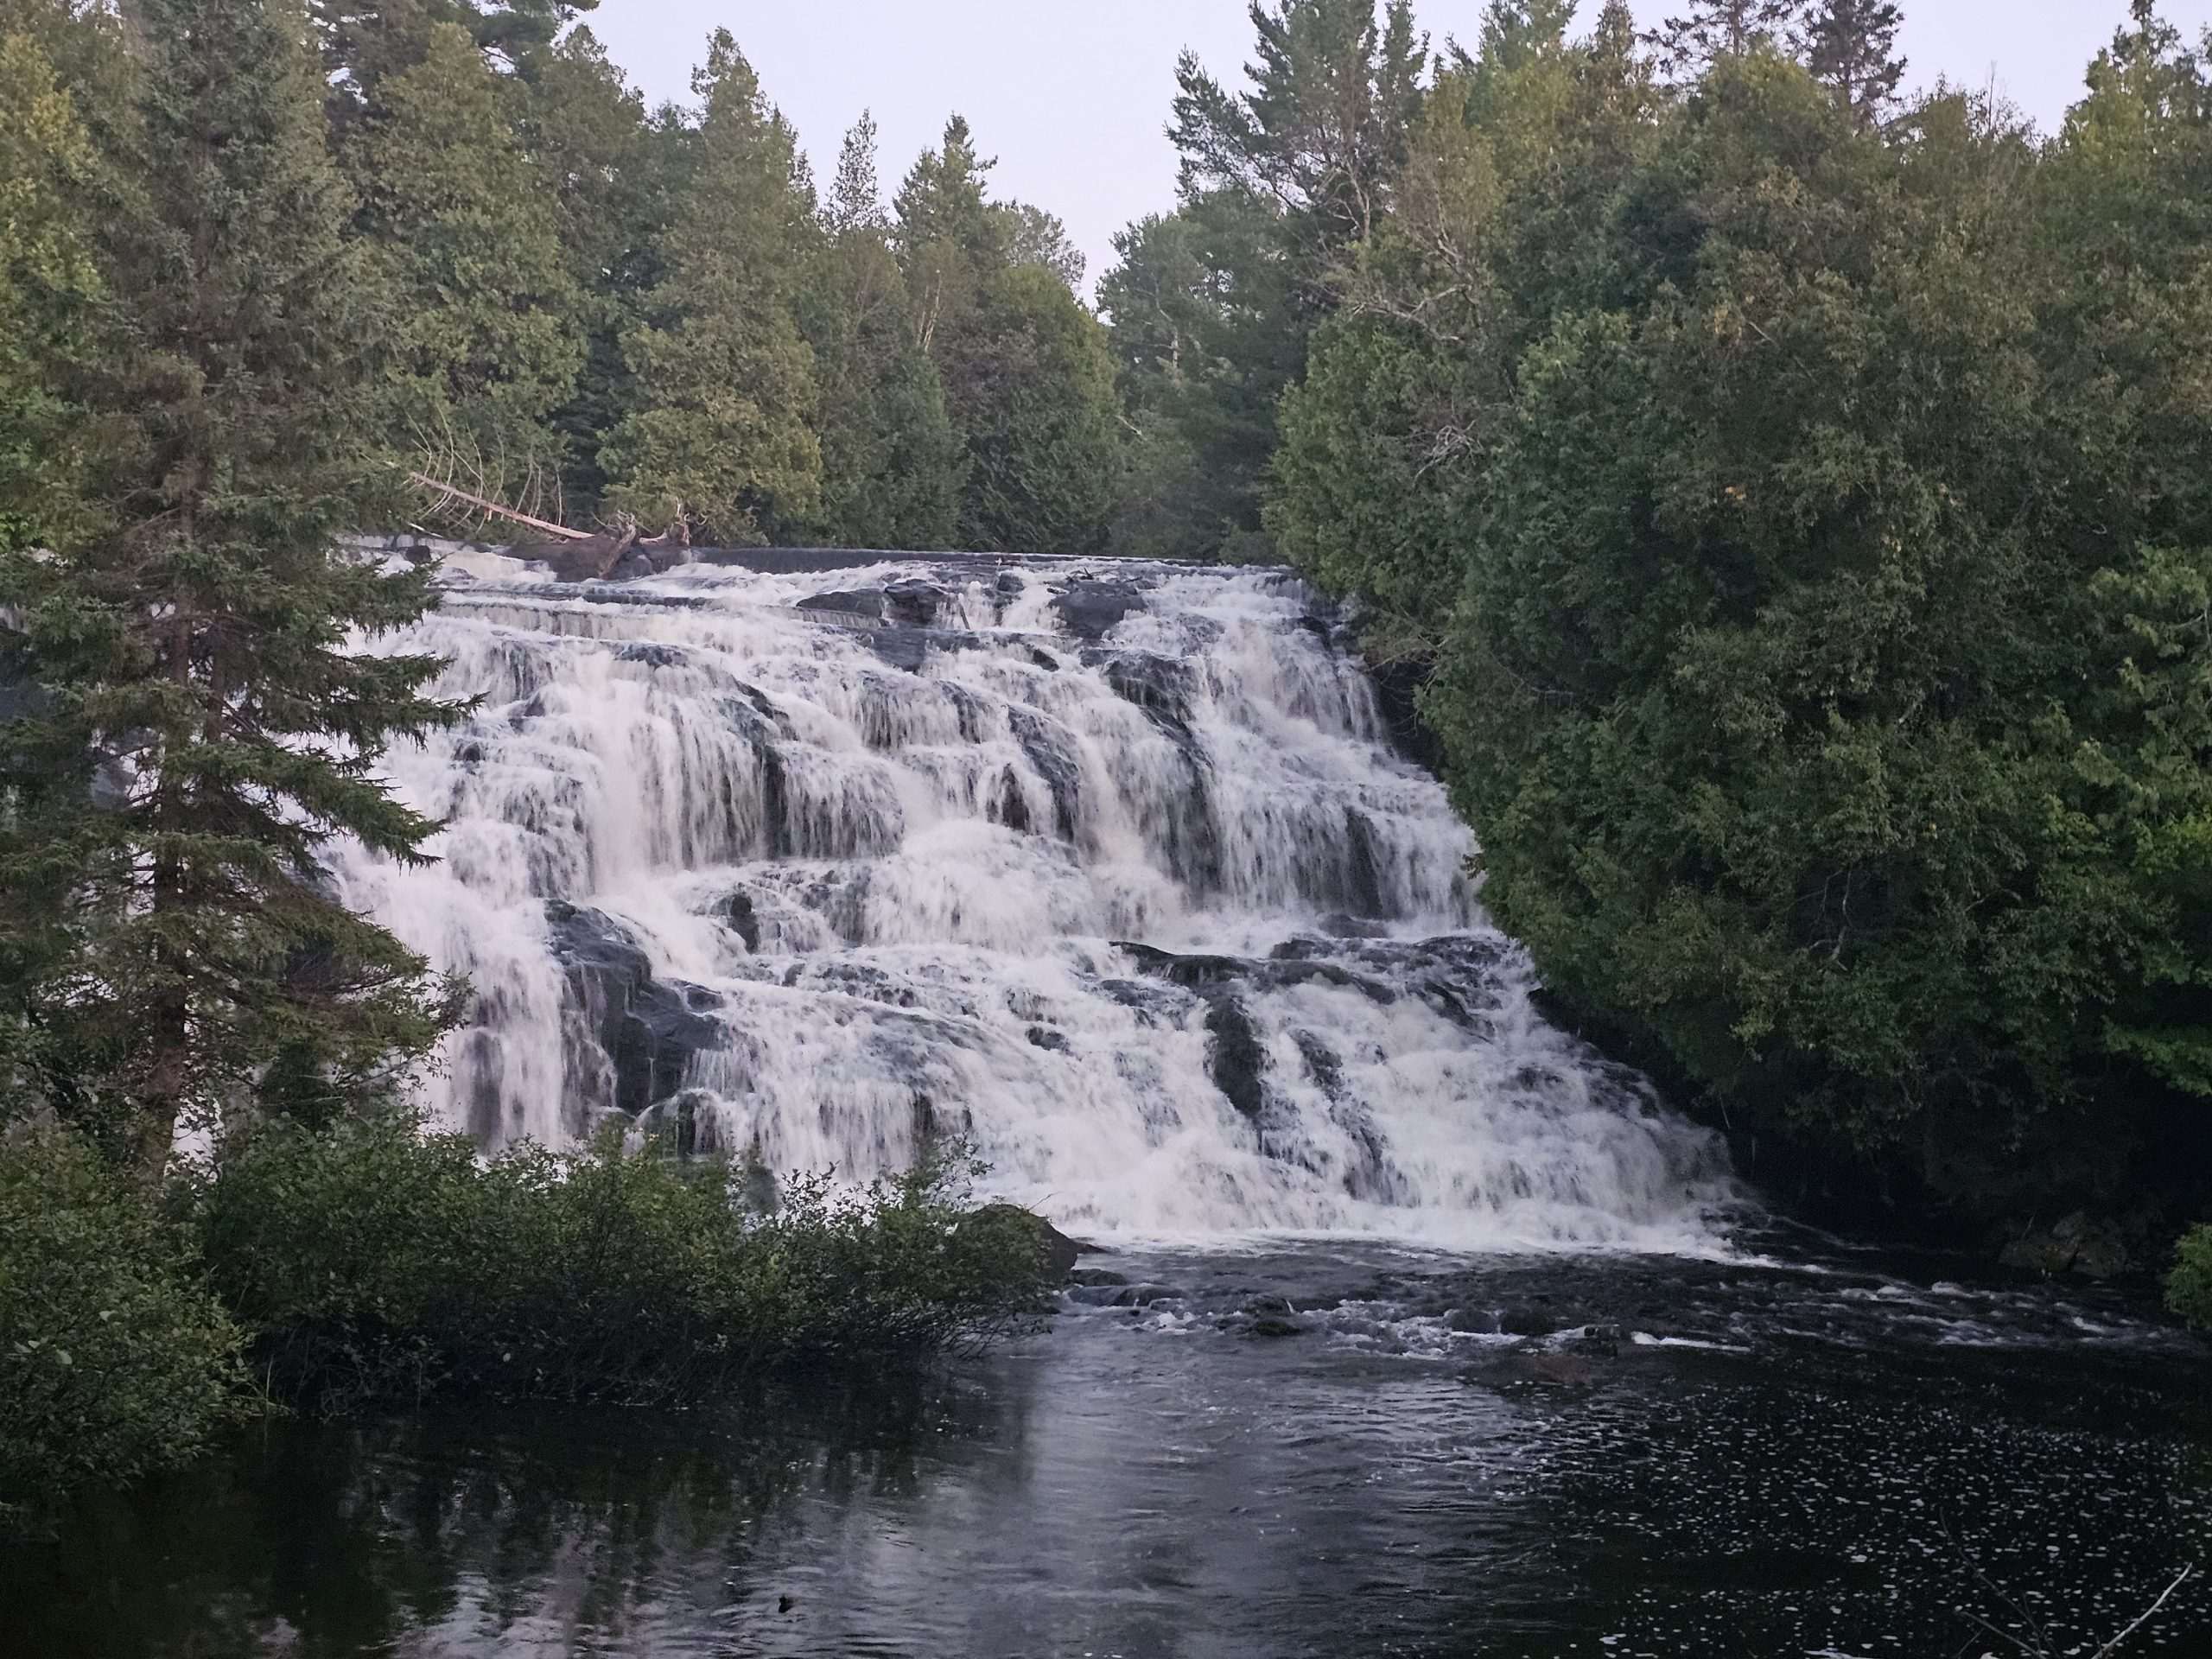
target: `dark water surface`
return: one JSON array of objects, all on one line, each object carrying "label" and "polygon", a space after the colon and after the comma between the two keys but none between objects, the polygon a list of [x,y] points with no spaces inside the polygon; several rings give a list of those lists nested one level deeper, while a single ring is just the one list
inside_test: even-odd
[{"label": "dark water surface", "polygon": [[[435,1414],[368,1427],[284,1425],[133,1501],[92,1505],[55,1541],[0,1554],[0,1655],[493,1655],[1331,1656],[2094,1654],[2212,1541],[2212,1363],[2116,1295],[1967,1282],[1958,1263],[1882,1262],[1820,1248],[1820,1267],[1643,1257],[1466,1259],[1315,1243],[1236,1255],[1091,1256],[1132,1283],[1078,1290],[1048,1331],[926,1382],[652,1415],[610,1411]],[[2212,1655],[2212,1580],[2188,1581],[2123,1651]]]}]

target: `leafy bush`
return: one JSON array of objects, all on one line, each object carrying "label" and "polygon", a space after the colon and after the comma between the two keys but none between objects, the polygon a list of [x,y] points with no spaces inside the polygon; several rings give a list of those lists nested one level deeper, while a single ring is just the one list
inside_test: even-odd
[{"label": "leafy bush", "polygon": [[1035,1306],[1042,1284],[1034,1230],[1019,1211],[963,1208],[960,1166],[944,1162],[859,1192],[840,1192],[818,1179],[797,1181],[768,1212],[747,1203],[745,1172],[727,1164],[686,1162],[606,1141],[589,1153],[560,1154],[528,1146],[482,1163],[467,1141],[391,1119],[343,1123],[321,1134],[274,1123],[231,1148],[195,1196],[205,1257],[219,1294],[255,1335],[253,1364],[276,1393],[333,1405],[450,1391],[501,1396],[652,1402],[691,1398],[739,1375],[828,1357],[869,1363],[918,1357],[1001,1330]]},{"label": "leafy bush", "polygon": [[86,1482],[117,1483],[191,1459],[241,1408],[240,1333],[196,1274],[189,1240],[151,1209],[80,1141],[48,1128],[0,1141],[0,1521],[20,1516],[22,1501]]},{"label": "leafy bush", "polygon": [[2212,1225],[2197,1225],[2183,1237],[2177,1249],[2176,1262],[2166,1281],[2165,1299],[2169,1310],[2198,1329],[2212,1328]]}]

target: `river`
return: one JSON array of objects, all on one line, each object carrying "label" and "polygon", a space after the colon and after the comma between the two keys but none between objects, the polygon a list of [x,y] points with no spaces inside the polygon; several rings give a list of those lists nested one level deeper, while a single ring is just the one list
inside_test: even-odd
[{"label": "river", "polygon": [[[477,994],[435,1085],[435,1109],[490,1147],[627,1122],[685,1147],[866,1179],[956,1136],[988,1165],[985,1185],[1096,1245],[1046,1327],[922,1379],[812,1382],[666,1414],[514,1410],[264,1428],[186,1476],[87,1509],[56,1541],[0,1557],[0,1654],[1190,1656],[2087,1655],[2130,1625],[2212,1541],[2212,1401],[2205,1351],[2125,1293],[1992,1277],[1972,1261],[1885,1255],[1784,1224],[1732,1173],[1720,1141],[1545,1014],[1532,964],[1484,915],[1461,823],[1353,650],[1344,619],[1281,572],[975,557],[755,553],[576,587],[488,551],[454,550],[435,616],[368,649],[435,652],[473,716],[391,762],[400,793],[446,823],[426,868],[340,849],[337,885]],[[2175,1587],[2128,1648],[2212,1654],[2212,1585]]]},{"label": "river", "polygon": [[[2059,1653],[2087,1654],[2125,1627],[2212,1538],[2212,1421],[2202,1352],[2113,1296],[1977,1283],[1962,1263],[1875,1258],[1798,1234],[1750,1241],[1790,1255],[1469,1256],[1358,1243],[1093,1255],[1084,1271],[1132,1281],[1076,1288],[1048,1330],[933,1376],[859,1395],[826,1384],[673,1414],[513,1411],[270,1429],[184,1478],[92,1510],[58,1543],[0,1558],[0,1652],[29,1656],[915,1656],[917,1659],[1291,1659],[1291,1656],[1942,1656],[2019,1653],[1977,1618]],[[2125,1651],[2212,1651],[2212,1595],[2192,1580]]]}]

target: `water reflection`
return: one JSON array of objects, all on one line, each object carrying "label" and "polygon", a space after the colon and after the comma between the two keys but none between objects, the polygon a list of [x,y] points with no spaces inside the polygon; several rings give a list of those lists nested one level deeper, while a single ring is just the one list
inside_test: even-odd
[{"label": "water reflection", "polygon": [[[0,1653],[46,1656],[660,1655],[1166,1656],[1952,1654],[1978,1633],[1974,1618],[2045,1631],[2050,1651],[2093,1650],[2211,1541],[2203,1354],[2102,1301],[1839,1268],[1621,1259],[1446,1262],[1370,1250],[1112,1262],[1133,1285],[1098,1287],[1035,1342],[946,1377],[706,1402],[691,1413],[435,1416],[364,1428],[289,1424],[132,1503],[94,1505],[59,1543],[0,1554]],[[2212,1602],[2201,1581],[2179,1595],[2130,1650],[2205,1651]]]}]

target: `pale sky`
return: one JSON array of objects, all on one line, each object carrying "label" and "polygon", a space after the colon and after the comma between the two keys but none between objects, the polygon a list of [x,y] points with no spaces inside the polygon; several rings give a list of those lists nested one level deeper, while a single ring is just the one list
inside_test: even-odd
[{"label": "pale sky", "polygon": [[[827,181],[843,131],[863,108],[872,109],[881,130],[881,166],[887,199],[917,154],[935,142],[949,111],[967,115],[984,154],[998,156],[994,193],[1031,201],[1058,214],[1088,258],[1091,282],[1112,262],[1110,235],[1135,218],[1173,207],[1176,158],[1164,135],[1178,51],[1190,46],[1219,78],[1239,79],[1252,41],[1244,0],[604,0],[588,22],[652,101],[689,98],[689,75],[712,28],[729,28]],[[1941,73],[1979,86],[1990,79],[2044,128],[2053,127],[2078,93],[2084,67],[2126,15],[2126,0],[1904,0],[1909,79],[1923,86]],[[1484,0],[1415,0],[1418,22],[1439,45],[1448,34],[1473,41]],[[2194,41],[2212,20],[2212,0],[2164,0],[2163,13]],[[1633,0],[1646,23],[1679,9],[1679,0]],[[1586,26],[1599,0],[1583,0]]]}]

